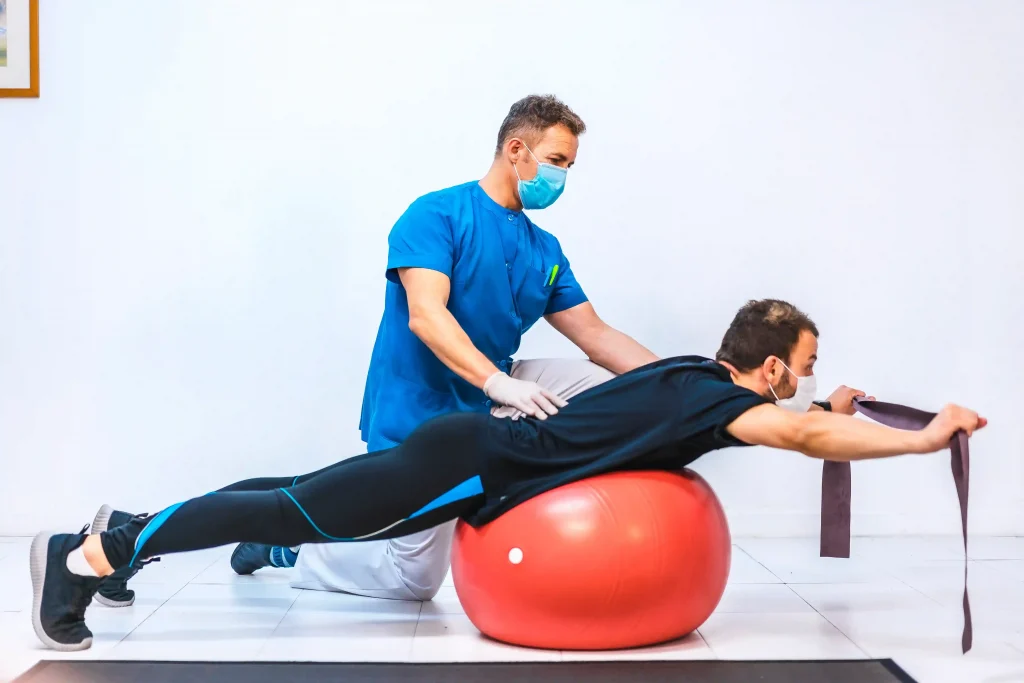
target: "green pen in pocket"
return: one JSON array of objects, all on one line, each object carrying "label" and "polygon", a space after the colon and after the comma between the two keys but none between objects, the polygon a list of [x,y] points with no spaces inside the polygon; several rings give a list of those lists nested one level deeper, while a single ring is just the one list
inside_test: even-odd
[{"label": "green pen in pocket", "polygon": [[546,286],[552,286],[558,273],[559,269],[559,265],[554,265],[549,271]]}]

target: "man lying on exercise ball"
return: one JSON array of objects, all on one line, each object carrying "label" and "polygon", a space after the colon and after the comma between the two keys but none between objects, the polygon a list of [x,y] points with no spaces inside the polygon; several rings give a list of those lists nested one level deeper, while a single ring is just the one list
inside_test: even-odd
[{"label": "man lying on exercise ball", "polygon": [[[292,546],[304,543],[352,542],[399,537],[458,518],[480,526],[539,493],[591,476],[619,470],[679,470],[709,451],[732,446],[765,445],[828,460],[846,461],[943,450],[959,429],[971,434],[987,423],[972,410],[949,405],[921,432],[903,431],[824,411],[806,412],[811,400],[818,331],[812,321],[794,306],[778,300],[748,302],[737,314],[724,337],[715,361],[694,355],[665,359],[639,368],[583,392],[549,419],[501,419],[478,413],[452,413],[423,423],[398,447],[357,456],[306,476],[256,479],[171,506],[153,516],[140,516],[98,535],[39,533],[32,544],[33,626],[42,643],[62,651],[87,649],[93,640],[83,617],[101,579],[116,569],[165,554],[204,549],[243,541]],[[784,400],[787,411],[773,404]]]}]

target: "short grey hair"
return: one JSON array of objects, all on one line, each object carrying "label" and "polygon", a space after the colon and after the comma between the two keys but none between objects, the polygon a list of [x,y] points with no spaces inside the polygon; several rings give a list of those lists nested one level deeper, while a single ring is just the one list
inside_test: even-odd
[{"label": "short grey hair", "polygon": [[563,125],[574,135],[578,137],[586,131],[586,125],[576,113],[554,95],[530,95],[518,101],[512,105],[499,130],[495,154],[498,155],[507,141],[512,138],[521,136],[525,133],[542,133],[555,125]]}]

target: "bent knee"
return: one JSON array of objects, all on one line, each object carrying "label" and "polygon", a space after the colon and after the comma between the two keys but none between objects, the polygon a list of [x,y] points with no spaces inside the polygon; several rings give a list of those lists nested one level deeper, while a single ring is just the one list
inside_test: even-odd
[{"label": "bent knee", "polygon": [[402,573],[402,581],[410,595],[410,599],[420,601],[430,601],[438,594],[448,574],[449,565],[445,563],[444,565],[427,567],[416,567],[413,572],[406,571]]},{"label": "bent knee", "polygon": [[430,601],[438,594],[443,582],[439,582],[428,586],[408,586],[410,593],[413,597],[412,600],[425,602]]},{"label": "bent knee", "polygon": [[438,594],[448,574],[449,566],[448,562],[438,563],[427,563],[419,561],[397,563],[398,574],[409,596],[405,599],[420,601],[430,601]]}]

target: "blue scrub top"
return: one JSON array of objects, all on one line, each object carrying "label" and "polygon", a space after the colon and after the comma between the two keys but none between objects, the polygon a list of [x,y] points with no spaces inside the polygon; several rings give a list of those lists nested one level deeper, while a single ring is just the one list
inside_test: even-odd
[{"label": "blue scrub top", "polygon": [[396,269],[406,267],[426,268],[446,274],[452,283],[447,307],[476,347],[502,370],[508,373],[523,334],[542,316],[570,308],[587,301],[556,238],[532,223],[523,212],[511,211],[494,202],[475,181],[422,196],[412,204],[394,226],[389,236],[385,309],[374,346],[363,399],[360,432],[370,451],[391,447],[403,441],[419,424],[435,416],[456,411],[489,411],[490,403],[483,392],[451,372],[410,329],[407,298]]}]

